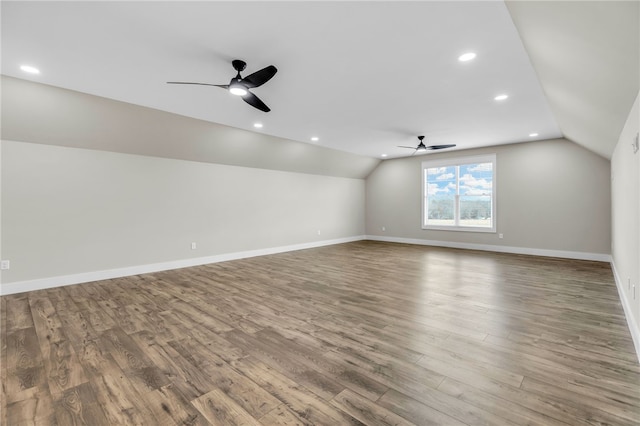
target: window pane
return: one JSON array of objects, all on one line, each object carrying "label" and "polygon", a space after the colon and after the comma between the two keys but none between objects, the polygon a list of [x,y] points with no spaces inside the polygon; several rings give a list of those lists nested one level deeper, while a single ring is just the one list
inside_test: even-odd
[{"label": "window pane", "polygon": [[459,190],[460,196],[460,217],[459,226],[492,227],[492,194],[493,170],[492,163],[481,163],[477,164],[468,164],[460,166]]},{"label": "window pane", "polygon": [[438,226],[455,226],[455,195],[448,196],[440,195],[433,197],[429,197],[426,222],[427,225]]},{"label": "window pane", "polygon": [[460,166],[460,176],[459,180],[460,184],[459,194],[472,196],[475,195],[492,195],[493,167],[492,163],[482,163],[480,164],[466,164]]},{"label": "window pane", "polygon": [[495,177],[496,155],[488,155],[459,158],[447,158],[440,160],[427,161],[422,163],[423,177],[423,229],[444,229],[479,232],[495,232],[496,228],[495,205],[496,201],[494,181]]},{"label": "window pane", "polygon": [[492,204],[490,196],[477,196],[460,196],[460,218],[459,225],[462,226],[487,227],[492,227],[492,214],[491,210]]},{"label": "window pane", "polygon": [[450,226],[455,225],[455,206],[456,184],[456,169],[454,165],[449,167],[428,168],[426,177],[427,181],[427,204],[425,222],[428,225],[439,226]]}]

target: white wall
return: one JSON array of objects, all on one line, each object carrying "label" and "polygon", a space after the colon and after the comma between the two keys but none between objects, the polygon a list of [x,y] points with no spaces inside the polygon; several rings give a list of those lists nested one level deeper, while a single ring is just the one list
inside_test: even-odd
[{"label": "white wall", "polygon": [[[242,252],[361,237],[364,233],[364,180],[224,165],[2,140],[2,258],[11,260],[11,269],[2,273],[3,293],[20,291],[20,285],[36,279],[41,286],[48,279],[67,276],[70,282],[79,274]],[[197,242],[197,250],[191,250],[191,242]],[[64,279],[55,278],[52,282],[65,283]]]},{"label": "white wall", "polygon": [[633,153],[632,144],[636,136],[640,131],[640,92],[637,97],[621,134],[611,160],[612,214],[612,262],[619,291],[636,348],[640,357],[640,152]]},{"label": "white wall", "polygon": [[[608,260],[610,252],[610,207],[609,161],[567,140],[552,140],[499,146],[488,148],[438,153],[384,161],[367,177],[366,202],[366,233],[374,238],[432,243],[453,246],[600,260]],[[486,154],[497,153],[496,175],[497,197],[497,233],[485,233],[427,230],[421,229],[421,162],[429,159]],[[497,238],[499,233],[504,234],[504,239]]]}]

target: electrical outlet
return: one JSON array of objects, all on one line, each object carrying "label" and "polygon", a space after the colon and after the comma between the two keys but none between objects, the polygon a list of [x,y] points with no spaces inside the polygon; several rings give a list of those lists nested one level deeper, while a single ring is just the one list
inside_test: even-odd
[{"label": "electrical outlet", "polygon": [[317,230],[317,235],[321,235],[321,230]]},{"label": "electrical outlet", "polygon": [[499,239],[503,239],[504,235],[501,233],[497,236],[499,236]]},{"label": "electrical outlet", "polygon": [[196,242],[192,242],[191,245],[191,249],[193,250],[197,249],[197,245]]},{"label": "electrical outlet", "polygon": [[386,227],[384,226],[382,226],[381,229],[384,233],[386,231]]},{"label": "electrical outlet", "polygon": [[9,270],[10,268],[10,261],[8,260],[2,260],[0,263],[0,269],[3,270]]}]

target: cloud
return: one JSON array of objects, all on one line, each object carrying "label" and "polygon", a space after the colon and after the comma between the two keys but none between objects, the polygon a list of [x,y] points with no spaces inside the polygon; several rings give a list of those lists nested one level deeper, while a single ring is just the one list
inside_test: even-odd
[{"label": "cloud", "polygon": [[440,174],[445,172],[446,171],[446,167],[440,167],[438,168],[429,168],[427,169],[427,173],[430,175]]},{"label": "cloud", "polygon": [[485,189],[492,189],[492,181],[487,181],[485,178],[479,179],[470,174],[464,174],[459,180],[462,185],[474,188],[478,187]]},{"label": "cloud", "polygon": [[433,196],[439,194],[455,194],[458,188],[460,195],[470,195],[472,196],[491,195],[493,190],[492,174],[492,163],[483,163],[464,166],[460,166],[460,171],[465,173],[458,177],[458,182],[455,181],[456,177],[454,166],[446,167],[429,168],[427,172],[429,176],[427,180],[428,187],[427,194]]},{"label": "cloud", "polygon": [[451,184],[451,183],[448,185],[444,187],[440,187],[438,184],[434,183],[428,183],[427,194],[430,195],[435,195],[441,192],[447,193],[451,193],[451,186],[453,185],[453,189],[455,190],[455,184]]},{"label": "cloud", "polygon": [[454,173],[445,173],[436,177],[436,180],[450,180],[456,177]]},{"label": "cloud", "polygon": [[492,163],[479,163],[481,164],[476,164],[475,166],[468,168],[468,171],[492,171]]},{"label": "cloud", "polygon": [[483,178],[479,179],[470,174],[464,174],[460,179],[460,194],[469,195],[490,195],[492,188],[492,182],[487,180]]},{"label": "cloud", "polygon": [[433,195],[437,194],[440,190],[439,186],[437,184],[433,183],[429,183],[428,185],[427,192],[428,195]]}]

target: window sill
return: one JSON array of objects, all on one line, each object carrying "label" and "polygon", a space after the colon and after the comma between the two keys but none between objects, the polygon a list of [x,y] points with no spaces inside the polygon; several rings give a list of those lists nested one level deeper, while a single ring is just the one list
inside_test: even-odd
[{"label": "window sill", "polygon": [[422,229],[425,230],[452,231],[463,232],[469,232],[490,233],[495,233],[497,232],[495,228],[466,227],[462,226],[424,226],[423,224]]}]

